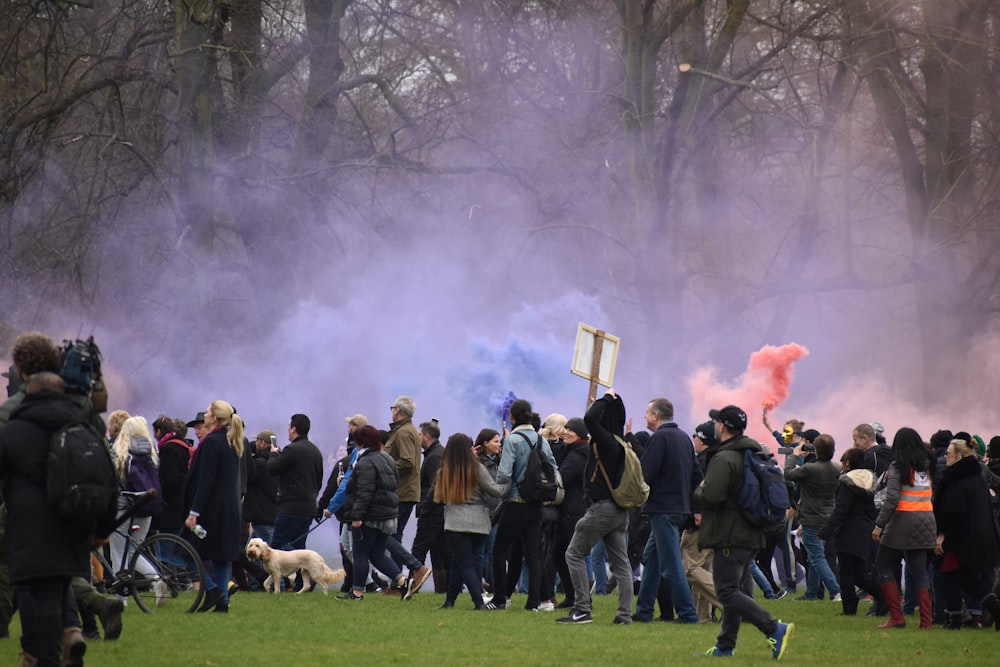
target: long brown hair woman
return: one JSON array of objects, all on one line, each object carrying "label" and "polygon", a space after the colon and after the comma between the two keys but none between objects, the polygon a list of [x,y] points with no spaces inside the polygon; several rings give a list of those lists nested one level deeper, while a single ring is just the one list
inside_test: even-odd
[{"label": "long brown hair woman", "polygon": [[449,437],[438,474],[434,498],[435,502],[444,504],[445,533],[453,552],[452,563],[446,599],[441,608],[452,608],[464,584],[468,589],[477,610],[487,609],[482,597],[482,567],[484,546],[492,525],[490,509],[486,494],[502,498],[507,492],[511,483],[501,485],[494,482],[488,471],[473,455],[471,438],[463,433],[457,433]]}]

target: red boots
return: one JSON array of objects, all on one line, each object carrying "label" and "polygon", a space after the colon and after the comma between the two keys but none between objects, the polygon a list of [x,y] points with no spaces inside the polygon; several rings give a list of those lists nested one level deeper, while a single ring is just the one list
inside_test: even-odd
[{"label": "red boots", "polygon": [[[879,629],[898,628],[903,628],[906,624],[905,618],[902,612],[900,600],[900,593],[899,588],[896,582],[891,582],[880,585],[882,592],[889,610],[889,617],[886,622],[877,626]],[[923,615],[923,605],[921,605],[921,615]],[[930,610],[928,610],[928,620],[930,617]]]}]

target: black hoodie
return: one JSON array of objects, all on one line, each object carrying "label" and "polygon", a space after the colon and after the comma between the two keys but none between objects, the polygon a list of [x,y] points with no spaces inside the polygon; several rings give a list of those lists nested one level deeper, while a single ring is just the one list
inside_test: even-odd
[{"label": "black hoodie", "polygon": [[587,497],[592,501],[603,500],[614,500],[602,473],[597,467],[595,456],[595,449],[613,487],[617,487],[620,483],[624,468],[625,453],[623,448],[616,438],[623,438],[626,415],[624,404],[620,397],[606,394],[591,405],[584,416],[584,420],[591,438],[588,448],[588,456],[585,472],[585,481]]}]

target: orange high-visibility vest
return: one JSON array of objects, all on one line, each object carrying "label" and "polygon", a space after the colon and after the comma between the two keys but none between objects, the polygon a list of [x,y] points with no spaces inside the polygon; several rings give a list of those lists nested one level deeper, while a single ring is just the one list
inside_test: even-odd
[{"label": "orange high-visibility vest", "polygon": [[932,493],[929,474],[925,472],[911,471],[911,484],[901,486],[901,492],[899,501],[896,507],[896,511],[909,512],[933,512]]}]

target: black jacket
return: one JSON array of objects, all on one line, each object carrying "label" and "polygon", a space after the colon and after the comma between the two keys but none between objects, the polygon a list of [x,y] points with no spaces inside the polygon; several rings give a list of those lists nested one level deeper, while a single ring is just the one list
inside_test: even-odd
[{"label": "black jacket", "polygon": [[559,513],[556,538],[559,542],[566,543],[571,541],[576,524],[586,512],[588,504],[585,492],[584,478],[588,457],[589,445],[585,440],[570,444],[564,444],[561,456],[557,460],[565,491],[564,501],[558,506]]},{"label": "black jacket", "polygon": [[78,420],[81,414],[79,405],[69,396],[48,391],[41,391],[26,396],[11,413],[9,423],[0,430],[0,475],[3,479],[7,512],[6,536],[10,579],[14,584],[45,577],[89,576],[91,539],[94,534],[105,536],[113,530],[116,508],[115,497],[102,518],[88,523],[63,519],[54,513],[47,502],[45,488],[46,466],[50,437],[63,426]]},{"label": "black jacket", "polygon": [[417,508],[417,516],[435,513],[440,514],[442,521],[444,505],[433,502],[433,496],[439,469],[444,452],[444,448],[439,441],[434,441],[428,448],[423,451],[423,460],[420,470],[420,478],[421,500]]},{"label": "black jacket", "polygon": [[204,560],[221,561],[236,561],[242,551],[241,536],[240,477],[241,459],[228,443],[226,430],[216,429],[207,435],[198,446],[189,469],[185,487],[185,516],[191,511],[199,512],[198,522],[207,532],[205,539],[199,539],[185,529],[182,536],[188,540]]},{"label": "black jacket", "polygon": [[1000,558],[1000,547],[998,543],[997,528],[990,504],[983,467],[974,455],[959,460],[945,470],[936,488],[934,498],[934,511],[938,534],[945,535],[943,546],[945,552],[953,551],[961,564],[971,569],[991,572]]},{"label": "black jacket", "polygon": [[820,538],[826,540],[833,539],[835,552],[849,554],[865,560],[872,549],[872,534],[877,514],[873,499],[876,477],[873,471],[867,469],[851,470],[841,475],[835,499],[834,511],[818,534]]},{"label": "black jacket", "polygon": [[399,477],[395,463],[389,454],[381,450],[364,449],[360,453],[348,482],[344,504],[338,516],[342,521],[375,521],[391,519],[397,516],[399,503],[398,488]]},{"label": "black jacket", "polygon": [[163,504],[161,512],[153,518],[151,526],[157,530],[169,532],[177,532],[182,528],[186,515],[184,505],[184,484],[191,459],[190,448],[172,433],[159,443],[159,474]]},{"label": "black jacket", "polygon": [[606,394],[591,405],[585,413],[584,421],[591,438],[585,470],[585,488],[587,497],[592,501],[603,500],[614,500],[603,473],[597,468],[597,460],[594,454],[594,446],[602,464],[614,489],[620,484],[624,468],[625,453],[624,449],[614,436],[624,437],[625,409],[620,397]]},{"label": "black jacket", "polygon": [[269,448],[254,453],[252,460],[254,472],[249,481],[247,491],[243,501],[243,520],[254,524],[265,525],[274,525],[277,512],[277,478],[268,473],[268,463],[271,454]]},{"label": "black jacket", "polygon": [[277,453],[270,456],[267,467],[269,473],[278,478],[278,502],[277,509],[279,513],[314,517],[317,513],[317,499],[323,484],[323,457],[318,447],[303,436],[300,436]]}]

